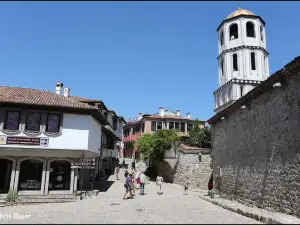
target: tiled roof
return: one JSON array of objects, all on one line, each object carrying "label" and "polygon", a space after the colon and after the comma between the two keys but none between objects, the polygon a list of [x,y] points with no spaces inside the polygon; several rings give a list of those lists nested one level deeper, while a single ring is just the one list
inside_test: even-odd
[{"label": "tiled roof", "polygon": [[23,104],[32,105],[47,106],[63,108],[89,109],[96,109],[96,108],[87,104],[82,103],[70,99],[52,92],[51,91],[31,88],[16,87],[8,86],[0,86],[0,103],[8,103]]},{"label": "tiled roof", "polygon": [[73,100],[85,103],[92,103],[97,102],[95,103],[102,102],[101,100],[97,99],[87,98],[79,96],[69,96],[68,98],[72,100]]},{"label": "tiled roof", "polygon": [[185,150],[201,150],[201,148],[192,146],[188,146],[181,143],[179,146],[181,148]]},{"label": "tiled roof", "polygon": [[144,115],[145,118],[158,119],[171,119],[186,120],[191,120],[193,119],[189,119],[185,117],[181,116],[176,116],[168,115],[162,116],[155,114],[147,114],[149,115]]}]

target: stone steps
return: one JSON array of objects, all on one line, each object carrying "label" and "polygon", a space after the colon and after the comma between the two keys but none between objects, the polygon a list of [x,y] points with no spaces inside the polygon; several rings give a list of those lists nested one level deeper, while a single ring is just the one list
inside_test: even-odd
[{"label": "stone steps", "polygon": [[19,195],[19,199],[74,199],[77,197],[74,195],[69,194],[71,195],[56,194],[54,195],[55,194],[51,194],[47,195]]},{"label": "stone steps", "polygon": [[57,199],[54,198],[50,199],[22,199],[21,202],[23,204],[30,204],[47,203],[61,203],[70,202],[74,202],[77,200],[75,199]]}]

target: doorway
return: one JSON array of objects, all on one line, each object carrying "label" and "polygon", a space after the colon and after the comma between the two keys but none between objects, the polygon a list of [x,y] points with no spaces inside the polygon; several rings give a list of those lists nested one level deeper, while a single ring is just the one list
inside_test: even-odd
[{"label": "doorway", "polygon": [[11,160],[5,159],[0,158],[0,194],[4,194],[8,193],[10,186],[11,176],[12,170],[12,166],[13,162]]}]

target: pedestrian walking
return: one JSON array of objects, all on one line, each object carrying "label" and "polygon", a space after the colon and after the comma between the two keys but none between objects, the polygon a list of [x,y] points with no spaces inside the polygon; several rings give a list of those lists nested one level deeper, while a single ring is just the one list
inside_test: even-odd
[{"label": "pedestrian walking", "polygon": [[126,196],[128,192],[130,193],[130,197],[133,199],[132,191],[132,187],[131,182],[132,176],[131,174],[127,174],[126,180],[124,185],[125,189],[125,193],[123,199],[126,200]]},{"label": "pedestrian walking", "polygon": [[161,176],[157,176],[156,181],[156,183],[159,189],[158,194],[160,194],[158,195],[163,194],[162,189],[163,177]]},{"label": "pedestrian walking", "polygon": [[131,185],[133,192],[134,197],[136,194],[136,183],[134,173],[130,174],[131,176],[130,175],[131,179]]},{"label": "pedestrian walking", "polygon": [[189,178],[188,175],[184,184],[184,193],[182,194],[187,195],[188,193],[186,192],[188,192],[190,181],[189,183]]},{"label": "pedestrian walking", "polygon": [[119,166],[116,166],[115,168],[115,172],[116,180],[119,180],[118,176],[120,168],[119,170]]},{"label": "pedestrian walking", "polygon": [[145,191],[146,177],[145,175],[142,171],[139,176],[140,180],[140,194],[143,195],[145,194]]}]

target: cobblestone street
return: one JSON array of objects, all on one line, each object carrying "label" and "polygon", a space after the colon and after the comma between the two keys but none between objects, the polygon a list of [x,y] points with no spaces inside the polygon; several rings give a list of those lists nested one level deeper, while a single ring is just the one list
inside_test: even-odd
[{"label": "cobblestone street", "polygon": [[[133,199],[123,200],[124,189],[122,180],[115,182],[107,192],[102,192],[96,197],[80,201],[69,203],[53,203],[34,205],[24,205],[0,208],[0,223],[94,223],[236,223],[242,223],[247,224],[259,222],[221,208],[197,197],[200,193],[191,192],[187,195],[183,195],[183,188],[179,186],[170,184],[164,184],[164,195],[157,195],[156,185],[152,182],[146,186],[146,191],[147,195],[143,196],[138,195]],[[13,218],[17,215],[22,216],[28,215],[27,218]]]}]

